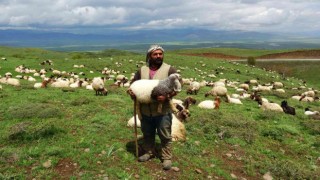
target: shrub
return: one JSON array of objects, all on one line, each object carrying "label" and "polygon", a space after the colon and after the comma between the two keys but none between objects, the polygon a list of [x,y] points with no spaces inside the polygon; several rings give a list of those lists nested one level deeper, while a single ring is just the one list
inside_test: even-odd
[{"label": "shrub", "polygon": [[256,65],[256,59],[253,57],[251,56],[247,58],[247,63],[250,65]]}]

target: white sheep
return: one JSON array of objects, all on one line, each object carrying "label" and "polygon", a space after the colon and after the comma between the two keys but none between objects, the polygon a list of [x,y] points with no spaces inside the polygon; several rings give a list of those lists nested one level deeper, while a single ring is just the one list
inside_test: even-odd
[{"label": "white sheep", "polygon": [[283,112],[283,108],[278,104],[277,103],[273,103],[261,101],[261,102],[258,103],[261,105],[260,108],[265,111],[266,110],[276,111],[279,112]]},{"label": "white sheep", "polygon": [[[134,116],[132,117],[128,120],[127,125],[129,127],[134,127]],[[141,122],[138,116],[139,115],[136,115],[137,127],[140,128],[141,126]]]},{"label": "white sheep", "polygon": [[200,87],[201,87],[199,82],[193,81],[195,82],[191,82],[191,83],[187,90],[187,94],[193,94],[197,95],[197,94],[200,89]]},{"label": "white sheep", "polygon": [[316,92],[312,90],[304,92],[300,95],[303,96],[304,96],[304,95],[308,97],[315,97]]},{"label": "white sheep", "polygon": [[228,92],[226,87],[222,86],[216,86],[212,88],[209,92],[205,93],[205,97],[210,96],[208,95],[216,96],[225,97],[227,100],[227,92]]},{"label": "white sheep", "polygon": [[229,97],[231,96],[227,95],[227,99],[229,103],[238,104],[243,104],[240,99]]},{"label": "white sheep", "polygon": [[[171,128],[172,132],[171,131],[172,141],[185,141],[186,139],[186,132],[185,125],[181,122],[185,122],[188,117],[190,117],[190,113],[188,109],[182,109],[176,114],[172,114],[172,124]],[[134,116],[128,120],[127,125],[129,127],[134,127]],[[137,127],[140,128],[141,126],[141,122],[137,114],[136,117]]]},{"label": "white sheep", "polygon": [[249,90],[249,85],[245,83],[241,84],[240,83],[239,88],[245,89],[243,90],[247,91]]},{"label": "white sheep", "polygon": [[199,108],[206,109],[219,109],[221,101],[219,96],[218,96],[214,99],[216,100],[207,100],[201,101],[198,105]]},{"label": "white sheep", "polygon": [[[130,89],[135,96],[138,103],[137,104],[137,108],[139,116],[141,115],[139,109],[140,109],[139,104],[141,103],[148,104],[155,100],[159,96],[165,96],[169,97],[170,106],[173,111],[176,112],[177,110],[174,106],[171,100],[170,94],[175,91],[176,92],[180,92],[181,90],[181,86],[180,81],[181,77],[179,74],[175,73],[170,75],[169,76],[169,77],[163,80],[154,80],[144,79],[138,80],[132,83],[130,87]],[[159,103],[158,112],[162,112],[162,105],[160,104]]]},{"label": "white sheep", "polygon": [[104,86],[104,81],[103,79],[99,77],[95,77],[94,79],[93,77],[92,85],[91,83],[93,89],[95,90],[96,94],[97,95],[101,94],[102,95],[107,95],[108,91],[107,90]]},{"label": "white sheep", "polygon": [[309,108],[305,108],[305,110],[304,114],[308,116],[316,115],[320,115],[319,111],[313,111]]},{"label": "white sheep", "polygon": [[14,78],[1,78],[4,79],[0,81],[0,82],[14,86],[18,87],[19,85],[20,87],[20,81],[18,79]]},{"label": "white sheep", "polygon": [[60,88],[65,88],[69,87],[70,82],[67,80],[58,79],[57,81],[52,83],[51,86],[51,87]]},{"label": "white sheep", "polygon": [[282,82],[273,82],[273,87],[276,88],[283,88],[284,86]]}]

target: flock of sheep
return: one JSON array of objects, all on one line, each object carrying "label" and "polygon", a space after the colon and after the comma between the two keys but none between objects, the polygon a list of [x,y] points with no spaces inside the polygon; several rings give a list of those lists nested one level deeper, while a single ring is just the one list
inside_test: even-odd
[{"label": "flock of sheep", "polygon": [[[149,86],[143,81],[143,85],[131,86],[138,97],[141,103],[149,102],[154,95],[151,91],[161,86],[156,93],[166,93],[173,89],[178,92],[182,91],[182,86],[186,87],[186,92],[187,96],[184,101],[176,99],[172,99],[173,108],[176,112],[173,117],[172,136],[174,140],[186,140],[186,131],[183,122],[185,122],[190,115],[189,108],[190,104],[196,104],[196,98],[198,95],[199,91],[203,91],[204,87],[212,87],[209,91],[205,92],[205,97],[214,96],[213,100],[207,99],[198,103],[197,107],[205,109],[219,109],[222,98],[227,103],[242,105],[244,99],[250,99],[256,101],[262,110],[268,110],[282,112],[293,115],[297,114],[294,107],[289,106],[287,100],[284,100],[279,104],[270,101],[261,95],[261,92],[269,92],[286,93],[285,86],[283,83],[278,81],[266,83],[259,82],[259,79],[253,79],[242,82],[235,80],[224,78],[217,78],[216,75],[223,76],[223,72],[218,72],[225,67],[218,67],[215,73],[205,73],[196,67],[193,70],[199,73],[199,76],[204,75],[209,78],[218,80],[210,81],[203,80],[199,81],[194,78],[181,78],[180,74],[170,77],[172,81],[168,80],[166,82],[154,81],[149,80]],[[44,88],[48,87],[57,88],[79,88],[83,87],[89,90],[94,90],[96,95],[107,95],[108,91],[106,85],[106,80],[114,80],[112,86],[129,88],[134,75],[133,73],[128,77],[115,70],[108,68],[101,69],[101,77],[95,77],[91,80],[87,78],[81,78],[86,74],[82,72],[77,73],[62,71],[55,69],[43,69],[39,70],[31,69],[23,65],[20,65],[15,68],[15,72],[19,74],[14,77],[11,72],[6,72],[3,76],[0,76],[0,90],[4,89],[1,84],[16,86],[21,86],[20,81],[23,80],[34,82],[34,88]],[[292,96],[291,98],[303,102],[310,102],[319,101],[318,95],[318,91],[312,88],[308,88],[301,84],[299,87],[290,89],[299,91],[304,90],[304,92]],[[305,114],[314,117],[314,119],[319,119],[319,111],[310,111],[310,108],[305,108]],[[40,63],[42,66],[46,64],[50,65],[54,64],[51,60],[47,60]],[[85,65],[75,65],[72,67],[82,69]],[[187,68],[185,67],[177,67],[179,73]],[[128,122],[128,126],[133,126],[133,117]],[[36,77],[40,77],[42,82],[37,82]],[[202,68],[207,66],[200,62]],[[241,73],[240,70],[236,70],[236,73]],[[122,66],[118,62],[116,66]],[[134,62],[131,59],[129,63]],[[93,74],[93,71],[88,72]]]}]

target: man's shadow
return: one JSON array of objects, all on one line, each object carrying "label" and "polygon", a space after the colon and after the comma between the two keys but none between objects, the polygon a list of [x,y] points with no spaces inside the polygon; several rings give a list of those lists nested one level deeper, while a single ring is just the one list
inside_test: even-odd
[{"label": "man's shadow", "polygon": [[[136,156],[136,149],[135,140],[133,140],[128,142],[127,141],[126,148],[127,152],[131,153],[134,156]],[[141,139],[138,139],[138,157],[139,157],[146,153],[146,151],[142,148],[143,146],[142,147],[143,142],[143,138],[139,138]],[[158,141],[157,143],[156,141],[155,146],[154,152],[153,152],[156,157],[160,158],[161,152],[160,154],[161,150],[161,145]]]}]

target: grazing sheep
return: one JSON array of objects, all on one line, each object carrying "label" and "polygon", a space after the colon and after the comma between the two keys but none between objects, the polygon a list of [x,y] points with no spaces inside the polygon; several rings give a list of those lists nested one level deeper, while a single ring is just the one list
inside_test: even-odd
[{"label": "grazing sheep", "polygon": [[270,102],[265,98],[261,97],[257,92],[255,92],[251,94],[250,97],[252,100],[257,101],[260,105],[259,101],[264,102]]},{"label": "grazing sheep", "polygon": [[184,101],[177,99],[172,99],[172,102],[176,107],[179,111],[183,109],[189,109],[190,105],[195,104],[196,104],[196,99],[192,98],[194,97],[189,96],[187,97],[183,100]]},{"label": "grazing sheep", "polygon": [[240,84],[239,87],[240,88],[244,89],[246,91],[250,90],[249,89],[249,84],[243,83],[244,84]]},{"label": "grazing sheep", "polygon": [[273,82],[273,84],[272,84],[274,88],[283,88],[284,86],[282,82]]},{"label": "grazing sheep", "polygon": [[296,113],[295,112],[295,108],[292,107],[288,105],[287,101],[282,101],[281,104],[281,106],[284,112],[287,114],[295,115]]},{"label": "grazing sheep", "polygon": [[128,78],[125,76],[121,74],[118,74],[120,75],[116,75],[118,76],[114,79],[118,86],[119,88],[121,85],[122,84],[123,87],[124,85],[124,84],[128,82]]},{"label": "grazing sheep", "polygon": [[[173,104],[171,98],[171,94],[174,92],[180,92],[181,90],[181,86],[180,81],[181,77],[179,74],[175,73],[170,75],[169,76],[169,77],[163,80],[155,80],[143,79],[135,81],[131,84],[130,89],[135,96],[138,103],[137,102],[137,107],[139,116],[140,116],[139,105],[141,103],[148,104],[156,100],[158,96],[164,96],[168,97],[170,104],[170,106],[174,113],[178,111],[174,105]],[[162,104],[159,104],[158,111],[160,114],[162,111]]]},{"label": "grazing sheep", "polygon": [[92,85],[91,83],[93,89],[94,89],[96,93],[96,97],[98,95],[107,95],[108,93],[107,89],[104,87],[104,83],[103,79],[99,77],[95,77],[94,79],[93,77]]},{"label": "grazing sheep", "polygon": [[205,93],[205,97],[210,96],[208,95],[216,96],[225,97],[227,103],[227,88],[223,86],[216,86],[212,88],[209,92]]},{"label": "grazing sheep", "polygon": [[200,83],[198,82],[191,82],[191,83],[187,90],[187,94],[192,94],[190,95],[194,94],[197,95],[198,92],[200,88]]},{"label": "grazing sheep", "polygon": [[189,96],[187,97],[186,97],[182,104],[185,108],[185,109],[189,109],[190,105],[195,104],[196,104],[196,99],[192,98],[194,97]]}]

